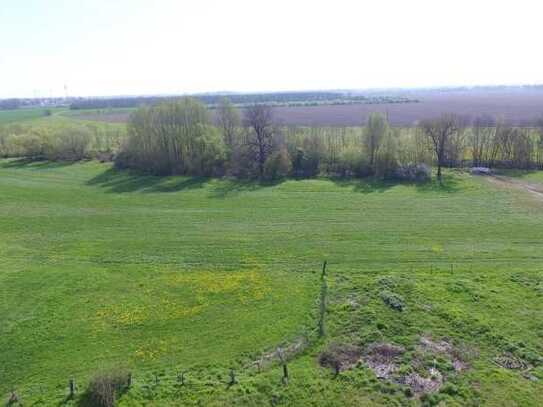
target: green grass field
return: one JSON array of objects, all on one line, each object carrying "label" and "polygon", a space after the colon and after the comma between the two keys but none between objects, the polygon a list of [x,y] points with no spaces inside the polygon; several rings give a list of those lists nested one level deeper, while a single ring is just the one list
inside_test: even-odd
[{"label": "green grass field", "polygon": [[31,120],[42,118],[46,116],[46,111],[48,110],[53,113],[61,109],[33,108],[32,109],[28,109],[6,110],[4,111],[0,110],[0,125],[4,124],[8,124],[18,122],[25,122]]},{"label": "green grass field", "polygon": [[[134,387],[122,396],[119,405],[329,405],[446,405],[539,406],[543,399],[543,203],[531,194],[499,187],[461,172],[447,172],[446,185],[394,185],[367,181],[293,180],[267,185],[249,182],[172,177],[164,178],[139,176],[112,170],[110,165],[90,162],[69,165],[0,160],[0,394],[7,399],[10,389],[15,388],[25,405],[84,405],[82,398],[66,399],[68,379],[74,376],[82,392],[88,379],[99,370],[121,366],[134,372]],[[403,384],[378,379],[364,363],[337,376],[317,363],[319,353],[332,342],[354,344],[365,349],[373,343],[389,343],[405,347],[400,370],[436,368],[447,378],[439,391],[427,397],[410,396]],[[259,372],[247,365],[280,344],[295,343],[302,335],[309,335],[309,345],[289,362],[290,378],[288,386],[281,384],[281,368],[275,363]],[[456,373],[446,356],[420,353],[421,336],[449,342],[462,353],[466,368]],[[325,338],[315,338],[322,260],[328,259],[328,307]],[[404,299],[404,311],[396,311],[383,302],[385,291]],[[506,356],[522,362],[522,370],[499,367],[495,358]],[[188,368],[188,385],[176,388],[175,373]],[[227,386],[229,368],[236,370],[238,384]],[[543,180],[540,174],[531,176],[532,181]]]}]

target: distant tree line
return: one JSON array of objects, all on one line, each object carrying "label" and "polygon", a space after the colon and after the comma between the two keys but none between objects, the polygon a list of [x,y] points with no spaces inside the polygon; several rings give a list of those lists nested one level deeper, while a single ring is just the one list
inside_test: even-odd
[{"label": "distant tree line", "polygon": [[[415,102],[416,100],[405,97],[376,95],[368,96],[356,94],[339,92],[278,92],[278,93],[232,94],[227,97],[231,103],[237,106],[245,106],[255,104],[264,104],[272,106],[288,106],[332,104],[373,103],[402,103]],[[87,98],[80,98],[72,101],[70,108],[75,110],[80,109],[134,108],[135,107],[156,105],[160,103],[176,101],[179,96],[143,96],[141,97]],[[219,106],[224,95],[213,94],[193,95],[193,97],[202,103],[212,107]]]},{"label": "distant tree line", "polygon": [[0,110],[13,110],[18,109],[21,105],[21,100],[17,99],[0,99]]}]

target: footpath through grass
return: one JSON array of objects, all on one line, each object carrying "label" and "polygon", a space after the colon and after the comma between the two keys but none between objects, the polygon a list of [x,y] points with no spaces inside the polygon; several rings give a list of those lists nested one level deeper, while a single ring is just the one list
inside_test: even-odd
[{"label": "footpath through grass", "polygon": [[[7,159],[0,162],[0,391],[3,397],[14,386],[27,402],[78,404],[81,399],[65,400],[68,379],[75,376],[81,387],[99,369],[121,366],[134,371],[135,386],[121,398],[121,405],[310,405],[402,405],[433,404],[540,405],[543,398],[543,205],[527,194],[497,188],[481,179],[460,173],[448,173],[444,188],[436,185],[395,185],[362,181],[296,180],[270,185],[230,180],[149,177],[116,172],[109,165],[92,162],[67,165],[56,163],[27,163]],[[406,384],[378,378],[365,362],[336,376],[318,365],[318,354],[332,342],[353,344],[366,352],[374,344],[385,343],[403,347],[405,354],[396,361],[401,372],[439,372],[445,383],[431,395],[412,394]],[[313,342],[290,362],[289,386],[282,385],[280,368],[274,364],[259,373],[244,366],[285,341],[292,343],[315,328],[320,285],[319,270],[323,259],[329,260],[327,337]],[[424,338],[445,342],[464,352],[465,369],[456,370],[445,353],[430,357],[419,348]],[[172,378],[177,370],[189,369],[189,384],[180,391]],[[522,363],[522,369],[509,369],[498,365],[505,357]],[[238,372],[238,384],[226,387],[231,366]],[[400,300],[402,311],[389,306]]]}]

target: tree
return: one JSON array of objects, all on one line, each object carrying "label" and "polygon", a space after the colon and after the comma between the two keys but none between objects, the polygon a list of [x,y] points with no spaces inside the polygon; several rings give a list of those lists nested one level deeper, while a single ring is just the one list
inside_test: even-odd
[{"label": "tree", "polygon": [[374,167],[376,155],[378,151],[383,139],[389,130],[389,126],[386,117],[380,113],[371,113],[369,116],[365,133],[364,144],[369,156],[369,164],[372,169]]},{"label": "tree", "polygon": [[251,151],[256,162],[260,178],[264,175],[264,165],[273,148],[273,139],[275,131],[273,124],[273,116],[271,107],[259,104],[255,104],[246,108],[244,114],[244,122],[248,135],[247,145]]},{"label": "tree", "polygon": [[140,108],[132,114],[128,126],[128,136],[120,152],[116,158],[116,165],[122,167],[133,167],[161,175],[179,174],[196,175],[215,175],[222,172],[222,166],[224,162],[224,146],[223,141],[218,131],[210,126],[206,107],[200,102],[191,98],[184,98],[174,101],[166,102],[156,106]]},{"label": "tree", "polygon": [[482,115],[475,118],[472,125],[472,136],[471,141],[472,159],[472,163],[474,167],[481,166],[484,162],[487,166],[489,165],[492,149],[492,145],[496,132],[496,120],[490,116],[486,115]]},{"label": "tree", "polygon": [[223,97],[219,103],[217,109],[217,126],[221,129],[223,136],[226,145],[231,149],[236,141],[237,130],[240,126],[241,120],[239,111],[230,101],[227,97]]},{"label": "tree", "polygon": [[375,161],[375,172],[376,176],[384,178],[392,177],[398,166],[398,156],[397,152],[398,148],[398,137],[399,139],[398,131],[393,132],[391,131],[387,131],[382,139],[381,144],[376,154]]},{"label": "tree", "polygon": [[438,168],[437,177],[440,183],[442,182],[442,168],[446,162],[446,152],[452,138],[459,129],[459,120],[457,116],[450,114],[444,115],[437,119],[426,120],[421,123],[421,127],[424,133],[431,141],[432,147],[437,159],[437,164]]},{"label": "tree", "polygon": [[270,155],[266,161],[264,168],[264,173],[267,179],[273,180],[280,179],[286,177],[291,174],[292,168],[292,162],[289,154],[285,146],[282,146],[279,150],[274,152]]}]

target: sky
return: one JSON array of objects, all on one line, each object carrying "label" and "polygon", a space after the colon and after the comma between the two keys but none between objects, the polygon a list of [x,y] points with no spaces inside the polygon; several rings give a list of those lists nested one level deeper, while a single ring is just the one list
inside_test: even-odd
[{"label": "sky", "polygon": [[543,2],[536,0],[372,0],[221,0],[0,0],[0,97],[93,96],[196,93],[224,91],[243,92],[302,90],[491,85],[504,84],[543,84],[543,54],[541,50]]}]

